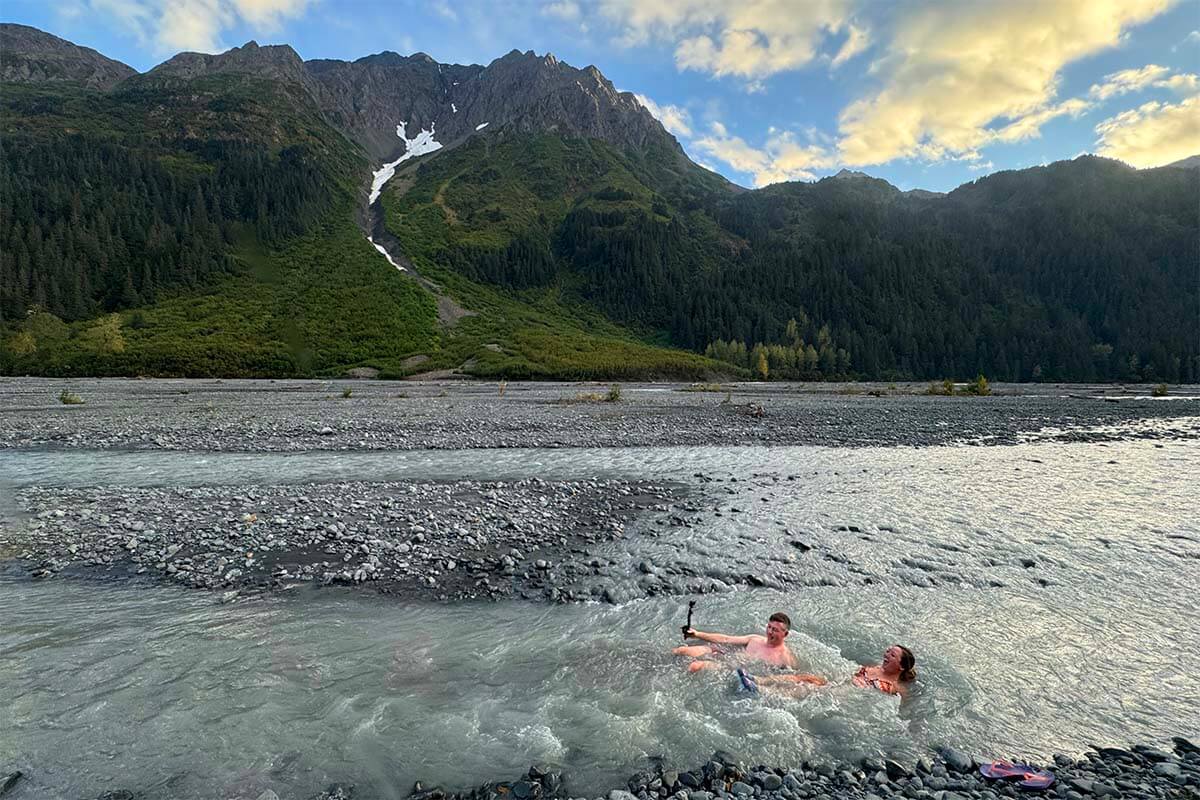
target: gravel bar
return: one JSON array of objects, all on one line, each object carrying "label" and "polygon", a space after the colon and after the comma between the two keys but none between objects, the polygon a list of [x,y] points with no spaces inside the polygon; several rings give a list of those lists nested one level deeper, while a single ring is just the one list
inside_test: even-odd
[{"label": "gravel bar", "polygon": [[[1197,387],[1174,387],[1169,399],[1151,398],[1151,387],[998,385],[991,397],[925,396],[928,384],[819,384],[753,383],[698,387],[684,384],[620,384],[619,400],[608,401],[608,384],[442,382],[58,379],[7,378],[0,381],[0,448],[150,448],[197,451],[276,452],[296,451],[710,445],[931,446],[951,443],[1010,444],[1026,441],[1111,441],[1134,438],[1200,438],[1200,401]],[[63,391],[76,396],[77,405],[59,402]]]}]

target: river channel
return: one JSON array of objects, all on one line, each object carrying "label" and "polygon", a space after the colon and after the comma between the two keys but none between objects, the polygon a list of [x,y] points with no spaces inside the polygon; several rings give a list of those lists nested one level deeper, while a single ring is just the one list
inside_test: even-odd
[{"label": "river channel", "polygon": [[[702,510],[692,527],[638,532],[604,545],[636,588],[640,564],[709,562],[760,569],[835,552],[810,566],[818,580],[699,596],[694,624],[702,629],[753,633],[778,609],[792,616],[791,645],[806,669],[831,677],[831,686],[799,696],[754,698],[736,693],[728,674],[689,675],[668,649],[679,641],[689,596],[659,596],[620,603],[401,603],[363,591],[310,587],[221,605],[214,594],[143,582],[69,577],[32,582],[11,565],[0,579],[0,679],[6,718],[0,729],[0,766],[25,769],[30,778],[14,796],[92,797],[114,787],[179,798],[253,797],[268,787],[284,797],[309,795],[332,781],[354,782],[365,797],[404,797],[416,779],[457,789],[520,774],[533,762],[561,767],[573,793],[596,796],[658,760],[687,769],[722,748],[753,762],[779,765],[881,752],[911,758],[942,742],[983,755],[1078,753],[1092,744],[1156,742],[1197,733],[1200,565],[1200,445],[1139,440],[1102,444],[1028,444],[1006,447],[864,448],[746,447],[258,454],[127,451],[0,451],[0,500],[9,539],[22,526],[21,491],[28,486],[232,486],[370,481],[632,478],[679,482]],[[920,682],[907,702],[849,686],[848,676],[895,641],[917,653]],[[791,543],[799,536],[814,549],[802,553]]]}]

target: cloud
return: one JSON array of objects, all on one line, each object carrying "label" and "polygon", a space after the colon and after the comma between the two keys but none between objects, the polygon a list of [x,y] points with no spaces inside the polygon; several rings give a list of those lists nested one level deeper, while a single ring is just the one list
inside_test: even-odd
[{"label": "cloud", "polygon": [[1014,0],[1003,4],[933,0],[929,4],[899,19],[886,56],[872,66],[874,74],[885,76],[879,89],[845,107],[839,117],[841,160],[850,165],[877,164],[908,156],[937,160],[962,156],[996,140],[1010,140],[1033,136],[1042,123],[1057,116],[1080,112],[1080,105],[1056,103],[1061,68],[1074,61],[1118,44],[1125,29],[1150,19],[1168,8],[1174,0]]},{"label": "cloud", "polygon": [[1096,126],[1098,154],[1119,159],[1133,166],[1141,168],[1160,166],[1200,153],[1200,94],[1176,104],[1149,102],[1105,120]]},{"label": "cloud", "polygon": [[993,170],[995,166],[992,161],[988,160],[989,161],[977,161],[967,166],[971,171]]},{"label": "cloud", "polygon": [[740,137],[730,134],[721,122],[713,122],[708,133],[692,142],[690,148],[727,164],[735,171],[752,175],[756,187],[789,180],[813,180],[815,176],[812,170],[832,167],[831,155],[827,149],[815,144],[804,145],[797,142],[790,132],[772,132],[762,148],[753,147]]},{"label": "cloud", "polygon": [[1105,76],[1104,83],[1093,85],[1089,91],[1089,96],[1102,100],[1142,90],[1149,87],[1170,89],[1181,95],[1189,95],[1200,91],[1200,77],[1190,73],[1178,73],[1170,76],[1170,68],[1151,64],[1138,69],[1128,69]]},{"label": "cloud", "polygon": [[1089,91],[1089,95],[1100,100],[1140,90],[1154,83],[1170,72],[1168,67],[1153,64],[1149,64],[1139,69],[1127,69],[1105,76],[1104,83],[1093,85]]},{"label": "cloud", "polygon": [[865,51],[871,44],[870,35],[866,30],[850,24],[847,39],[832,60],[831,65],[835,69],[855,56]]},{"label": "cloud", "polygon": [[457,22],[459,18],[458,14],[453,7],[449,4],[448,0],[434,0],[428,5],[436,14],[449,21],[453,22]]},{"label": "cloud", "polygon": [[563,20],[572,21],[578,20],[581,16],[581,10],[578,4],[572,0],[561,0],[561,2],[552,2],[542,7],[540,13],[545,16],[555,17]]},{"label": "cloud", "polygon": [[225,49],[219,37],[223,31],[240,23],[268,34],[277,30],[286,18],[303,16],[311,0],[88,0],[88,8],[94,15],[109,19],[136,36],[140,42],[154,46],[160,52],[182,51],[215,52]]},{"label": "cloud", "polygon": [[994,131],[993,139],[1004,142],[1014,142],[1040,136],[1040,129],[1046,122],[1061,116],[1077,117],[1091,108],[1093,104],[1078,98],[1067,100],[1052,106],[1048,106],[1018,119]]},{"label": "cloud", "polygon": [[693,134],[691,126],[690,115],[687,109],[673,105],[660,105],[647,96],[640,94],[635,94],[635,98],[642,105],[670,132],[675,135],[690,138]]},{"label": "cloud", "polygon": [[643,44],[659,37],[676,42],[675,59],[679,68],[747,79],[751,86],[761,87],[761,81],[769,76],[806,65],[819,55],[820,46],[827,37],[846,29],[853,44],[843,60],[852,56],[866,34],[850,25],[851,0],[806,0],[800,3],[783,0],[747,0],[733,4],[725,0],[680,0],[648,3],[643,0],[598,0],[601,12],[622,27],[618,43],[629,46]]}]

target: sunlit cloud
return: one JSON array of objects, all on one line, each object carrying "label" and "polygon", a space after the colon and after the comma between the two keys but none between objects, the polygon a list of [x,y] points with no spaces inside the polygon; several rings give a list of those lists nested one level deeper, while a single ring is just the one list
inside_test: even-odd
[{"label": "sunlit cloud", "polygon": [[911,157],[942,161],[980,148],[993,141],[1029,138],[1047,121],[1061,115],[1079,113],[1082,101],[1068,105],[1055,101],[1064,65],[1118,44],[1125,30],[1168,9],[1172,0],[1057,0],[1051,3],[1035,0],[1001,3],[967,3],[939,0],[901,19],[887,49],[890,54],[874,65],[874,73],[883,76],[881,88],[843,108],[839,120],[841,159],[849,165],[871,165]]},{"label": "sunlit cloud", "polygon": [[800,144],[790,132],[772,131],[763,147],[757,149],[740,137],[731,134],[721,122],[714,122],[707,133],[691,142],[691,149],[724,163],[735,171],[753,176],[755,186],[759,187],[778,182],[796,180],[811,180],[816,177],[813,171],[832,167],[831,155],[827,149],[815,144]]},{"label": "sunlit cloud", "polygon": [[1200,94],[1176,104],[1149,102],[1105,120],[1096,126],[1098,154],[1118,159],[1138,168],[1159,166],[1195,155],[1200,154]]},{"label": "sunlit cloud", "polygon": [[870,35],[866,30],[851,23],[848,27],[848,34],[846,40],[833,58],[830,65],[835,69],[856,56],[868,49],[871,43]]},{"label": "sunlit cloud", "polygon": [[802,4],[780,0],[746,0],[740,3],[730,3],[725,0],[680,0],[668,3],[647,3],[642,0],[599,0],[600,11],[622,30],[618,41],[625,45],[645,44],[657,38],[675,42],[675,61],[679,68],[706,72],[716,76],[732,76],[745,79],[752,88],[761,88],[763,78],[806,65],[818,57],[823,41],[844,30],[849,33],[850,50],[846,51],[844,61],[865,47],[866,32],[851,25],[851,0],[808,0]]},{"label": "sunlit cloud", "polygon": [[95,16],[112,21],[132,34],[141,42],[161,52],[189,51],[216,52],[224,49],[221,39],[221,33],[240,22],[265,33],[273,33],[286,19],[303,16],[311,0],[88,0],[88,11]]},{"label": "sunlit cloud", "polygon": [[1129,69],[1107,75],[1102,83],[1093,85],[1089,92],[1089,96],[1102,100],[1151,88],[1165,88],[1184,95],[1195,93],[1200,85],[1200,80],[1195,74],[1185,73],[1171,74],[1171,69],[1167,67],[1151,64],[1138,69]]},{"label": "sunlit cloud", "polygon": [[676,136],[689,137],[693,135],[691,124],[690,114],[687,109],[673,105],[660,105],[647,96],[640,94],[635,94],[635,98],[662,124],[664,128]]}]

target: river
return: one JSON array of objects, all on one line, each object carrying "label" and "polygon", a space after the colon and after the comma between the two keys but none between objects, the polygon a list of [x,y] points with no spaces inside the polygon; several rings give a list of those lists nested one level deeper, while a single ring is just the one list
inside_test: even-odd
[{"label": "river", "polygon": [[[4,512],[17,527],[22,486],[154,486],[404,480],[625,477],[687,483],[702,511],[695,526],[629,536],[605,546],[636,587],[640,564],[708,563],[754,570],[835,550],[837,557],[811,563],[812,582],[701,596],[694,624],[709,631],[754,632],[775,609],[794,619],[789,643],[807,669],[833,678],[831,687],[795,697],[750,697],[736,693],[728,674],[689,675],[668,649],[678,643],[689,597],[654,597],[620,604],[398,603],[363,592],[310,588],[221,606],[213,595],[147,583],[64,578],[32,583],[10,568],[0,582],[0,683],[8,718],[0,730],[0,763],[28,770],[28,791],[87,797],[117,786],[180,798],[255,796],[263,788],[301,797],[334,780],[355,782],[366,796],[403,797],[417,779],[458,789],[517,774],[536,761],[563,768],[572,791],[596,796],[657,759],[690,768],[720,747],[769,765],[884,752],[910,758],[941,742],[986,755],[1048,756],[1097,744],[1164,741],[1174,734],[1195,735],[1200,688],[1192,669],[1200,643],[1194,599],[1200,595],[1200,448],[1193,441],[924,448],[704,447],[270,454],[58,451],[0,452]],[[849,686],[847,676],[896,641],[917,653],[920,682],[907,702]],[[798,536],[816,549],[806,554],[791,544]]]}]

